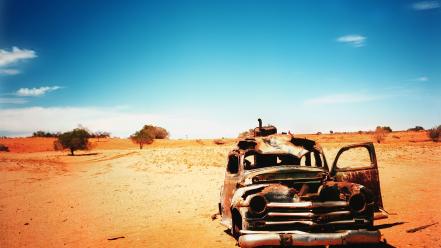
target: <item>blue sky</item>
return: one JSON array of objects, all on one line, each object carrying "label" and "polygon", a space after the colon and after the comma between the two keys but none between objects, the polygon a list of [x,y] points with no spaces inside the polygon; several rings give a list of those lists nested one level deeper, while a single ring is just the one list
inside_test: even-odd
[{"label": "blue sky", "polygon": [[109,131],[116,136],[128,136],[147,122],[168,128],[174,138],[235,137],[239,132],[255,126],[258,116],[285,131],[290,130],[295,133],[369,130],[378,125],[387,125],[396,130],[421,125],[428,128],[441,123],[441,1],[143,1],[86,1],[3,1],[0,6],[0,135],[28,135],[36,130],[65,131],[81,124],[93,130]]}]

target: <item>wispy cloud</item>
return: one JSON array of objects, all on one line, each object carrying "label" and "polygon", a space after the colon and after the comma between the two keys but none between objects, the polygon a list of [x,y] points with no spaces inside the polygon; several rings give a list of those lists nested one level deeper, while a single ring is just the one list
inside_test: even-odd
[{"label": "wispy cloud", "polygon": [[3,66],[11,64],[21,60],[31,59],[37,57],[35,51],[26,49],[21,49],[17,47],[13,47],[11,51],[5,51],[7,50],[0,49],[0,66]]},{"label": "wispy cloud", "polygon": [[23,98],[8,98],[0,97],[0,104],[23,104],[27,103],[27,100]]},{"label": "wispy cloud", "polygon": [[46,93],[54,91],[59,89],[62,87],[56,86],[42,86],[44,87],[34,88],[19,88],[21,89],[17,90],[16,95],[21,96],[41,96],[46,94]]},{"label": "wispy cloud", "polygon": [[[37,130],[45,130],[53,132],[58,131],[67,131],[76,127],[81,124],[93,131],[101,130],[111,132],[112,136],[127,137],[146,124],[150,124],[160,126],[166,128],[171,134],[173,138],[186,138],[187,136],[192,138],[199,137],[211,138],[218,137],[235,137],[240,130],[235,123],[230,122],[226,124],[220,123],[218,119],[212,119],[205,117],[201,118],[200,116],[184,114],[151,114],[139,112],[132,112],[129,108],[111,107],[61,107],[35,107],[13,108],[0,108],[0,134],[14,133],[17,134],[28,135]],[[58,119],[63,121],[54,121],[54,115]]]},{"label": "wispy cloud", "polygon": [[425,82],[430,80],[429,79],[429,78],[425,76],[421,76],[421,77],[415,79],[415,81]]},{"label": "wispy cloud", "polygon": [[364,94],[353,93],[349,93],[347,94],[337,94],[321,96],[322,97],[311,98],[304,101],[305,105],[320,105],[333,104],[352,103],[363,102],[372,101],[380,98],[379,96],[375,96]]},{"label": "wispy cloud", "polygon": [[356,34],[349,34],[351,35],[347,35],[339,37],[337,39],[338,42],[345,43],[351,45],[355,47],[361,47],[365,45],[365,42],[367,38],[364,36]]},{"label": "wispy cloud", "polygon": [[422,10],[427,10],[439,8],[441,7],[440,3],[437,1],[423,1],[419,2],[416,2],[412,4],[412,8],[415,10],[421,11]]},{"label": "wispy cloud", "polygon": [[0,69],[0,75],[16,75],[20,73],[20,71],[15,69]]}]

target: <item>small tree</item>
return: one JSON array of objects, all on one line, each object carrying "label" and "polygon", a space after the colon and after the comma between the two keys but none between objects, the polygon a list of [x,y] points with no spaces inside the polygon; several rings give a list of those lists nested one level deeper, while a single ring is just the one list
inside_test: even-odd
[{"label": "small tree", "polygon": [[383,142],[388,133],[389,132],[382,127],[381,126],[377,126],[375,131],[374,133],[374,137],[377,142],[378,143],[379,143]]},{"label": "small tree", "polygon": [[135,132],[132,136],[131,134],[130,138],[132,141],[133,142],[139,144],[139,148],[142,149],[144,144],[149,144],[153,143],[154,138],[154,134],[152,133],[146,132],[146,131],[142,129],[142,130]]},{"label": "small tree", "polygon": [[82,128],[77,128],[72,131],[61,134],[58,138],[59,143],[60,143],[64,150],[65,149],[69,149],[71,153],[71,155],[74,155],[74,151],[77,150],[84,150],[88,148],[89,144],[88,139],[90,136],[89,132],[86,129]]},{"label": "small tree", "polygon": [[131,135],[130,138],[134,143],[139,144],[140,149],[142,149],[144,144],[149,144],[153,143],[154,139],[164,139],[168,138],[169,134],[167,130],[161,127],[159,127],[151,125],[144,125],[144,127],[140,130]]},{"label": "small tree", "polygon": [[440,141],[441,133],[441,125],[436,126],[438,127],[434,127],[430,129],[428,129],[428,133],[427,131],[428,136],[433,142],[437,142]]}]

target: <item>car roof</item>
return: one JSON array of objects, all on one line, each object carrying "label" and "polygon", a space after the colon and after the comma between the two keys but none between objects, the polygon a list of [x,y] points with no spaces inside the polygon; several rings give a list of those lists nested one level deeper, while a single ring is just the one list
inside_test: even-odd
[{"label": "car roof", "polygon": [[244,151],[247,153],[252,153],[281,155],[288,154],[293,155],[300,158],[309,152],[316,152],[323,153],[321,148],[319,144],[312,140],[304,138],[297,138],[290,134],[274,134],[269,136],[261,137],[250,137],[242,140],[238,142],[239,149]]}]

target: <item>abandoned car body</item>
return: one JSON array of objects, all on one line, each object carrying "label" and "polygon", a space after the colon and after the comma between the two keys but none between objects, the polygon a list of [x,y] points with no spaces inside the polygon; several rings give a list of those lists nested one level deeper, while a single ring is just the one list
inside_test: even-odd
[{"label": "abandoned car body", "polygon": [[[222,218],[221,223],[231,229],[233,236],[238,239],[240,247],[275,246],[306,246],[375,243],[380,242],[381,233],[373,228],[373,221],[377,216],[388,217],[379,213],[383,209],[375,151],[372,143],[358,144],[344,147],[339,151],[333,164],[329,168],[322,150],[315,141],[294,137],[290,134],[277,134],[276,128],[271,126],[264,127],[260,126],[254,130],[254,136],[238,141],[238,147],[229,154],[226,174],[219,205],[219,211]],[[362,166],[352,167],[343,166],[338,159],[348,151],[360,148],[364,150],[368,159]]]}]

